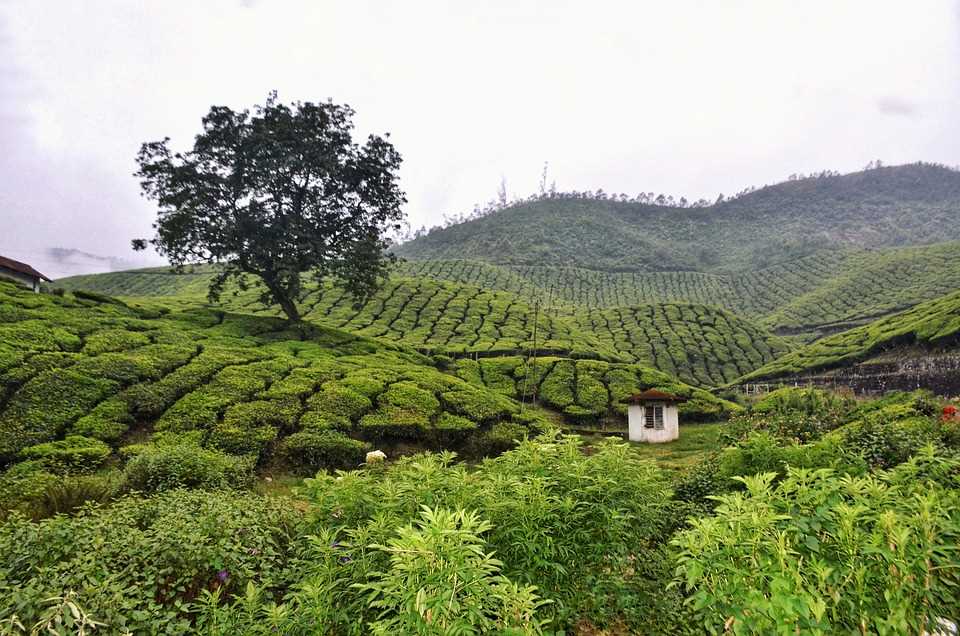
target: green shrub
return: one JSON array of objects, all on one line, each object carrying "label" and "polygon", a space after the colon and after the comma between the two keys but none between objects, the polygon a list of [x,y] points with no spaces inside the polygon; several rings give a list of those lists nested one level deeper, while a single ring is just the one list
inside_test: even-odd
[{"label": "green shrub", "polygon": [[[330,624],[348,626],[377,621],[380,612],[368,608],[369,595],[346,583],[383,580],[376,573],[390,570],[389,554],[359,546],[387,546],[398,528],[421,519],[423,507],[472,510],[492,525],[484,534],[483,553],[493,552],[502,563],[502,574],[519,585],[536,585],[540,595],[553,601],[538,612],[540,618],[551,620],[551,631],[571,629],[576,620],[588,621],[600,628],[629,616],[630,630],[636,633],[665,633],[681,608],[678,594],[663,587],[671,575],[669,557],[658,544],[668,538],[675,520],[667,482],[652,462],[641,460],[637,452],[624,443],[603,442],[584,454],[578,437],[549,436],[522,442],[519,447],[472,468],[452,461],[452,453],[402,458],[380,470],[355,472],[306,480],[302,493],[312,501],[317,520],[326,520],[335,529],[315,540],[308,562],[316,564],[310,584],[317,589]],[[311,605],[303,595],[302,604],[293,599],[287,611],[306,620]]]},{"label": "green shrub", "polygon": [[248,583],[259,583],[272,593],[280,591],[287,564],[295,553],[293,539],[297,535],[302,514],[285,499],[228,492],[178,491],[147,497],[127,496],[110,505],[82,509],[76,516],[58,516],[36,523],[17,515],[0,526],[0,618],[5,624],[13,612],[25,626],[37,624],[49,612],[50,600],[72,589],[75,603],[97,621],[107,625],[93,633],[148,633],[181,634],[195,633],[190,603],[204,590],[217,589],[224,595],[242,594]]},{"label": "green shrub", "polygon": [[307,405],[309,409],[353,419],[372,409],[373,405],[370,399],[364,395],[344,386],[337,381],[324,384],[321,390],[308,398]]},{"label": "green shrub", "polygon": [[956,588],[960,581],[956,566],[955,546],[960,537],[960,518],[957,492],[923,480],[907,483],[890,476],[850,478],[837,476],[828,470],[791,469],[784,480],[772,486],[772,473],[742,479],[747,492],[722,495],[714,516],[691,520],[692,528],[679,534],[673,542],[679,551],[677,581],[688,592],[697,623],[710,633],[731,632],[743,634],[795,633],[920,633],[934,625],[938,617],[955,617],[960,609]]},{"label": "green shrub", "polygon": [[302,414],[299,421],[299,425],[302,430],[317,432],[323,430],[334,430],[349,431],[352,427],[351,421],[346,417],[315,411],[307,411]]},{"label": "green shrub", "polygon": [[422,389],[412,382],[402,381],[390,385],[384,393],[379,396],[378,403],[386,407],[390,406],[406,410],[416,411],[429,418],[439,410],[440,404],[432,392]]},{"label": "green shrub", "polygon": [[929,417],[909,417],[905,419],[889,419],[889,409],[884,409],[843,427],[835,432],[842,439],[844,446],[850,450],[859,454],[872,468],[889,468],[904,462],[926,445],[940,441],[940,423]]},{"label": "green shrub", "polygon": [[268,449],[278,437],[278,430],[272,426],[264,426],[244,427],[230,426],[225,423],[215,425],[209,436],[208,441],[209,446],[233,455],[253,455],[258,462],[264,460],[268,453]]},{"label": "green shrub", "polygon": [[88,472],[100,466],[111,455],[111,450],[108,445],[99,440],[78,435],[69,435],[65,439],[31,446],[21,451],[19,455],[22,460],[33,460],[41,462],[50,470],[54,472]]},{"label": "green shrub", "polygon": [[50,472],[42,462],[36,461],[28,461],[14,464],[0,474],[0,518],[4,518],[9,510],[18,510],[22,512],[30,512],[30,504],[40,498],[49,486],[57,482],[58,477]]},{"label": "green shrub", "polygon": [[119,395],[102,402],[87,414],[75,422],[70,429],[71,433],[110,442],[118,440],[128,429],[129,425],[133,420],[130,414],[126,400]]},{"label": "green shrub", "polygon": [[807,469],[830,468],[842,473],[858,475],[866,472],[866,464],[846,445],[838,442],[837,437],[828,437],[814,443],[803,445],[792,442],[783,442],[766,431],[752,432],[735,446],[725,449],[720,456],[720,473],[728,479],[765,473],[771,473],[780,476],[786,475],[788,468],[803,468]]},{"label": "green shrub", "polygon": [[499,422],[476,438],[476,448],[479,455],[497,455],[513,448],[528,436],[529,430],[526,426],[512,422]]},{"label": "green shrub", "polygon": [[14,395],[0,418],[0,463],[11,458],[28,446],[52,440],[65,429],[68,424],[84,415],[98,402],[117,390],[118,386],[115,382],[86,376],[67,369],[48,371],[36,376]]},{"label": "green shrub", "polygon": [[562,409],[575,403],[574,384],[574,362],[567,360],[561,360],[556,363],[540,385],[539,393],[544,402],[557,408]]},{"label": "green shrub", "polygon": [[438,416],[431,429],[433,435],[436,442],[445,447],[455,445],[460,443],[475,433],[478,429],[478,424],[472,420],[446,412],[443,412]]},{"label": "green shrub", "polygon": [[279,453],[287,465],[302,472],[313,473],[322,469],[354,468],[364,461],[365,454],[370,448],[368,444],[348,437],[336,431],[302,431],[293,434],[283,440],[280,445]]},{"label": "green shrub", "polygon": [[385,406],[372,413],[365,415],[360,419],[359,428],[364,435],[376,438],[390,437],[395,438],[422,439],[431,425],[429,417],[425,414],[417,410],[405,409],[393,406]]},{"label": "green shrub", "polygon": [[30,502],[29,513],[34,520],[48,518],[58,514],[73,514],[83,506],[93,503],[106,503],[118,495],[123,483],[122,475],[118,470],[90,475],[72,475],[62,476],[48,485],[40,495]]},{"label": "green shrub", "polygon": [[82,352],[88,355],[95,356],[103,353],[125,351],[149,344],[149,337],[143,333],[121,329],[107,329],[88,335]]},{"label": "green shrub", "polygon": [[446,408],[456,413],[478,422],[493,422],[508,416],[517,410],[516,404],[507,398],[491,392],[472,389],[462,389],[464,390],[446,392],[441,395],[444,404]]},{"label": "green shrub", "polygon": [[536,617],[536,610],[546,603],[538,598],[535,586],[518,586],[500,573],[502,563],[485,550],[484,534],[491,530],[491,524],[472,512],[425,508],[416,523],[399,528],[386,545],[375,547],[389,558],[391,565],[368,582],[360,584],[358,592],[368,596],[370,607],[381,616],[368,627],[375,634],[454,633],[474,634],[491,633],[540,634],[544,623]]},{"label": "green shrub", "polygon": [[166,446],[152,445],[142,449],[127,463],[125,470],[126,489],[149,492],[181,488],[194,488],[217,489],[243,487],[247,485],[252,477],[252,463],[249,458],[236,457],[213,450],[187,444]]},{"label": "green shrub", "polygon": [[338,385],[351,390],[372,400],[378,395],[384,391],[386,385],[383,380],[367,372],[356,372],[348,374],[337,382]]}]

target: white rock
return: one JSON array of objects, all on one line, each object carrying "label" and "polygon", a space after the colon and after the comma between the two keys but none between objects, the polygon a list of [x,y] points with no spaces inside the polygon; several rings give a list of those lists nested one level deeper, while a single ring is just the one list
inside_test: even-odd
[{"label": "white rock", "polygon": [[386,454],[380,450],[377,450],[366,453],[366,463],[371,464],[381,462],[386,459]]}]

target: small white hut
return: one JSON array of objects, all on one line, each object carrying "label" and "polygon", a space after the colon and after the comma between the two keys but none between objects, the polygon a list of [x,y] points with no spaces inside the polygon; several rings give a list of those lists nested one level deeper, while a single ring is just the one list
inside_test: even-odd
[{"label": "small white hut", "polygon": [[667,442],[678,439],[679,435],[678,404],[688,399],[669,394],[653,389],[649,389],[633,395],[628,398],[628,437],[630,441],[657,443]]}]

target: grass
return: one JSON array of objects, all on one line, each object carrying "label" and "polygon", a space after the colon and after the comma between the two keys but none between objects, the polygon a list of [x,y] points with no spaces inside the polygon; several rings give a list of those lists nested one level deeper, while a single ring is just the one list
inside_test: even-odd
[{"label": "grass", "polygon": [[[631,445],[643,458],[653,460],[662,468],[672,471],[680,471],[697,463],[712,452],[719,450],[719,439],[724,423],[696,423],[694,424],[681,424],[678,439],[670,442],[656,444],[646,443],[632,443]],[[583,436],[588,444],[599,441],[603,438],[603,434],[588,434]]]}]

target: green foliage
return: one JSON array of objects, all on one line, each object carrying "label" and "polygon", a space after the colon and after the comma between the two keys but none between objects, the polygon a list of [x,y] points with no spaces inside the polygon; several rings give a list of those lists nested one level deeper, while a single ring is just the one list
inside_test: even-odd
[{"label": "green foliage", "polygon": [[429,418],[439,410],[440,404],[432,392],[422,389],[412,382],[398,382],[391,385],[377,400],[383,406],[390,406],[402,409],[415,411]]},{"label": "green foliage", "polygon": [[[405,458],[378,470],[318,477],[305,483],[305,494],[314,502],[316,523],[336,528],[334,535],[317,536],[316,575],[308,585],[322,585],[326,605],[344,612],[342,633],[354,633],[345,626],[362,621],[424,620],[408,613],[408,599],[422,592],[426,604],[436,603],[437,594],[453,594],[426,582],[436,580],[420,567],[441,567],[439,556],[425,550],[424,561],[411,556],[394,574],[378,575],[390,571],[389,554],[375,546],[399,545],[390,541],[426,541],[439,530],[430,521],[418,526],[423,508],[476,511],[476,519],[490,522],[477,545],[484,555],[492,551],[503,564],[499,574],[522,586],[537,585],[539,597],[554,601],[538,610],[532,618],[551,619],[555,629],[582,617],[601,625],[630,606],[635,610],[635,628],[643,632],[661,632],[670,610],[677,610],[678,598],[645,576],[667,558],[656,545],[673,530],[664,526],[668,518],[667,482],[651,463],[640,460],[627,444],[606,442],[585,455],[574,437],[545,437],[521,443],[519,447],[470,470],[447,454]],[[368,595],[343,582],[369,583],[372,575],[378,599],[391,598],[385,616],[367,606]],[[453,530],[431,547],[449,555],[459,531]],[[463,611],[443,615],[463,621],[482,620]],[[473,601],[457,596],[453,607],[468,607]],[[397,536],[396,528],[414,524]],[[484,602],[498,604],[496,594]],[[404,575],[423,572],[410,581]],[[379,586],[389,580],[390,592]]]},{"label": "green foliage", "polygon": [[894,474],[877,477],[840,477],[828,470],[791,469],[777,485],[772,485],[772,473],[742,479],[746,491],[721,496],[714,516],[691,520],[691,529],[679,534],[673,542],[680,554],[676,582],[689,593],[689,604],[703,628],[712,633],[762,634],[777,633],[919,633],[932,628],[938,617],[956,616],[960,606],[955,590],[960,581],[956,568],[960,521],[957,492],[925,480],[905,483]]},{"label": "green foliage", "polygon": [[414,439],[423,438],[430,427],[430,416],[413,408],[403,408],[392,406],[384,406],[376,411],[363,416],[359,423],[359,430],[366,436],[376,439],[385,438],[401,438]]},{"label": "green foliage", "polygon": [[189,444],[163,446],[149,446],[140,450],[127,464],[124,471],[127,489],[149,492],[181,488],[219,489],[241,487],[248,484],[252,476],[252,462],[247,458],[237,457]]},{"label": "green foliage", "polygon": [[[157,236],[150,242],[177,267],[196,262],[198,256],[221,267],[209,290],[210,298],[218,298],[227,279],[235,279],[246,289],[246,275],[256,276],[265,288],[260,300],[279,305],[292,322],[301,318],[296,303],[301,291],[301,272],[311,271],[318,279],[335,275],[356,299],[365,300],[378,286],[393,258],[385,252],[389,244],[383,235],[403,220],[401,206],[405,199],[396,182],[401,157],[386,139],[371,134],[363,145],[352,142],[352,108],[331,103],[298,102],[288,106],[277,103],[275,93],[251,113],[215,105],[203,119],[203,130],[189,151],[173,154],[166,140],[143,144],[137,158],[143,194],[158,202]],[[134,240],[134,249],[145,249],[146,240]],[[288,249],[291,244],[310,249]]]},{"label": "green foliage", "polygon": [[370,449],[370,445],[362,441],[352,439],[340,432],[329,430],[305,430],[293,434],[285,438],[280,445],[279,453],[285,464],[301,473],[312,474],[322,469],[356,468],[364,459],[365,453]]},{"label": "green foliage", "polygon": [[71,590],[73,601],[95,621],[106,624],[105,633],[151,633],[182,634],[195,633],[188,616],[188,603],[203,590],[216,589],[227,595],[243,589],[251,581],[275,590],[292,550],[291,540],[300,524],[300,514],[288,501],[226,492],[174,491],[148,498],[128,496],[109,506],[86,508],[74,517],[59,516],[36,523],[15,515],[0,526],[0,620],[5,624],[15,615],[23,625],[32,626],[48,615],[51,599]]},{"label": "green foliage", "polygon": [[85,414],[99,401],[117,389],[117,382],[87,376],[68,369],[43,372],[31,380],[13,396],[0,417],[0,461],[10,458],[27,446],[53,440],[69,423]]},{"label": "green foliage", "polygon": [[928,346],[953,343],[960,328],[960,292],[955,292],[937,299],[919,304],[910,309],[837,334],[828,336],[789,353],[745,375],[742,380],[764,379],[809,372],[858,361],[895,344],[916,344]]},{"label": "green foliage", "polygon": [[31,510],[31,504],[41,498],[48,488],[57,483],[58,477],[47,470],[43,463],[38,461],[25,461],[13,465],[0,474],[0,518],[4,518],[9,510],[18,510],[28,514]]},{"label": "green foliage", "polygon": [[372,408],[372,401],[364,395],[337,383],[328,383],[323,386],[322,390],[311,396],[307,401],[308,408],[320,411],[332,415],[336,415],[351,419],[358,417]]},{"label": "green foliage", "polygon": [[106,444],[96,439],[84,437],[80,435],[69,435],[65,439],[36,445],[23,449],[19,455],[22,460],[32,460],[42,463],[44,467],[52,472],[88,472],[100,466],[111,455],[111,448]]},{"label": "green foliage", "polygon": [[424,507],[419,520],[398,529],[397,534],[384,545],[370,546],[389,556],[389,568],[372,574],[371,582],[358,585],[358,591],[368,595],[369,607],[381,615],[369,625],[372,634],[426,634],[446,633],[479,634],[487,633],[540,634],[542,621],[535,619],[537,609],[545,603],[538,598],[534,587],[516,585],[500,573],[502,563],[486,552],[482,535],[491,529],[491,524],[474,513]]},{"label": "green foliage", "polygon": [[461,390],[445,392],[441,395],[444,406],[456,413],[478,422],[494,422],[517,411],[517,405],[510,400],[490,392],[469,388],[465,388]]}]

